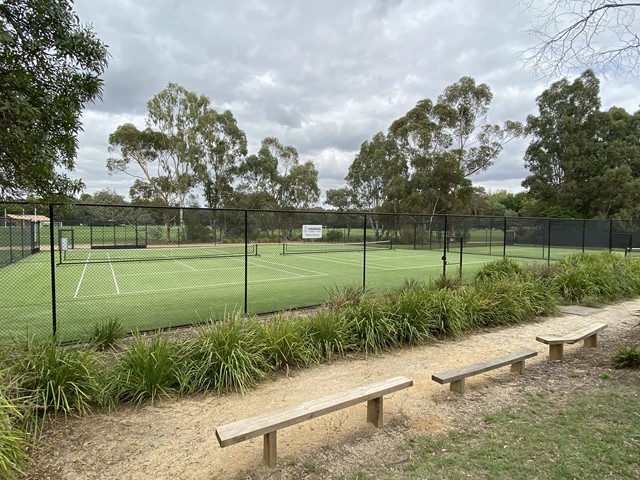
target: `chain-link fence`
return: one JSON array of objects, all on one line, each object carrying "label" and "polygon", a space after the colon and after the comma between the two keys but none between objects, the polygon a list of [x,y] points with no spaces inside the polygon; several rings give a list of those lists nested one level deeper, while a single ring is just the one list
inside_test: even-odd
[{"label": "chain-link fence", "polygon": [[410,281],[425,281],[445,275],[467,275],[495,257],[514,257],[536,262],[550,262],[570,253],[592,249],[627,250],[640,245],[640,223],[605,220],[565,220],[559,219],[359,213],[328,211],[274,211],[77,204],[73,205],[31,205],[20,203],[2,203],[4,215],[0,220],[0,288],[3,293],[0,314],[3,338],[24,332],[44,336],[54,332],[63,340],[82,340],[101,322],[116,319],[130,332],[197,324],[235,314],[259,314],[320,305],[335,294],[347,291],[372,292],[400,287]]}]

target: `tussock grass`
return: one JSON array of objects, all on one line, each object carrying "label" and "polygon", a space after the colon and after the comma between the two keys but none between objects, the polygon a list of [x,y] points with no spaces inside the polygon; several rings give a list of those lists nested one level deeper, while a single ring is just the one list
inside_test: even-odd
[{"label": "tussock grass", "polygon": [[618,347],[616,352],[611,359],[612,364],[617,368],[640,368],[640,343],[635,345],[626,347]]},{"label": "tussock grass", "polygon": [[98,350],[104,350],[116,347],[121,339],[125,336],[126,332],[121,322],[117,318],[113,318],[99,323],[95,325],[89,337],[89,344]]},{"label": "tussock grass", "polygon": [[349,329],[344,316],[340,316],[326,311],[322,311],[305,320],[309,344],[322,359],[330,361],[336,356],[342,356],[347,352],[355,350],[356,346],[352,333]]},{"label": "tussock grass", "polygon": [[[24,467],[29,460],[26,450],[28,435],[21,427],[23,420],[23,416],[13,400],[5,394],[4,389],[0,388],[0,478],[5,479],[14,479],[24,474]],[[0,373],[0,378],[4,377],[4,373]]]},{"label": "tussock grass", "polygon": [[117,402],[130,402],[138,405],[149,399],[152,403],[161,396],[167,396],[176,391],[178,385],[175,358],[173,354],[174,349],[165,335],[159,333],[149,338],[138,335],[134,336],[133,341],[124,351],[116,368],[112,373],[106,385],[107,397]]},{"label": "tussock grass", "polygon": [[26,423],[37,430],[40,421],[49,414],[83,414],[90,410],[91,406],[98,403],[101,389],[100,378],[100,356],[92,350],[85,350],[75,346],[64,347],[57,345],[55,337],[44,341],[31,336],[15,342],[8,358],[9,366],[8,375],[17,397],[22,397]]},{"label": "tussock grass", "polygon": [[269,367],[264,339],[261,334],[262,328],[258,321],[254,318],[243,319],[237,314],[223,321],[211,323],[202,329],[196,338],[189,342],[182,356],[183,360],[180,375],[180,385],[183,392],[212,389],[220,393],[228,391],[244,392],[258,381],[266,377]]},{"label": "tussock grass", "polygon": [[570,303],[580,303],[585,301],[606,303],[625,298],[629,298],[640,294],[640,264],[637,259],[633,260],[627,260],[618,255],[608,252],[601,252],[596,254],[577,254],[564,257],[559,263],[557,272],[550,282],[553,287],[564,300]]},{"label": "tussock grass", "polygon": [[277,315],[261,324],[258,334],[264,345],[264,354],[267,365],[271,368],[276,370],[284,368],[305,366],[318,361],[318,356],[309,340],[307,326],[304,321],[287,319],[281,315]]}]

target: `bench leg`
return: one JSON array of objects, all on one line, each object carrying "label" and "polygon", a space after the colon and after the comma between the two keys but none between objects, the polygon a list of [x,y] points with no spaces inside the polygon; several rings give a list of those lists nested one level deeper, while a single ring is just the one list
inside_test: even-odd
[{"label": "bench leg", "polygon": [[563,344],[553,344],[549,346],[549,359],[552,360],[562,360],[563,358]]},{"label": "bench leg", "polygon": [[584,347],[589,348],[593,348],[597,347],[597,334],[595,334],[591,336],[584,339]]},{"label": "bench leg", "polygon": [[517,373],[521,375],[524,374],[525,365],[525,361],[523,360],[512,364],[511,367],[510,371],[514,373]]},{"label": "bench leg", "polygon": [[460,394],[464,394],[465,390],[465,379],[461,379],[450,383],[450,391],[452,391]]},{"label": "bench leg", "polygon": [[277,460],[277,430],[272,432],[268,433],[263,436],[263,443],[264,447],[263,456],[265,463],[270,467],[276,466]]},{"label": "bench leg", "polygon": [[375,427],[379,428],[383,426],[383,396],[367,401],[367,422],[372,423]]}]

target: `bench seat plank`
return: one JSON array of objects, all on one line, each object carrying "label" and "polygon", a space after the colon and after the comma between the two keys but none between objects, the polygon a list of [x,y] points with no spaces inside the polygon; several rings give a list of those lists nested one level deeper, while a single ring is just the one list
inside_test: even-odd
[{"label": "bench seat plank", "polygon": [[490,359],[432,375],[432,380],[441,384],[452,383],[470,376],[478,374],[507,365],[511,365],[532,357],[537,356],[538,352],[528,349],[521,349],[521,350]]},{"label": "bench seat plank", "polygon": [[542,343],[551,345],[560,344],[572,344],[591,336],[606,328],[607,324],[593,324],[570,333],[564,336],[546,335],[537,336],[536,340]]},{"label": "bench seat plank", "polygon": [[[216,436],[221,447],[225,447],[299,423],[344,408],[377,398],[382,396],[413,385],[413,381],[405,377],[395,377],[387,380],[356,388],[352,390],[331,395],[273,412],[242,420],[216,428]],[[368,414],[368,421],[379,414],[371,410]]]}]

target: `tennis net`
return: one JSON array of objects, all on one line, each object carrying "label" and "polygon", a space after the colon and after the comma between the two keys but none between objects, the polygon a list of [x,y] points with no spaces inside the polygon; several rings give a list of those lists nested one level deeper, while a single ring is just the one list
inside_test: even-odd
[{"label": "tennis net", "polygon": [[[162,246],[142,248],[84,249],[73,249],[59,252],[59,264],[65,264],[128,262],[173,260],[196,259],[230,257],[245,257],[245,244],[223,244],[219,245]],[[248,244],[246,251],[247,256],[258,256],[258,244]]]},{"label": "tennis net", "polygon": [[391,250],[393,247],[391,241],[373,241],[365,243],[363,242],[345,243],[321,243],[317,242],[299,243],[282,243],[282,255],[293,254],[326,253],[355,252],[361,252],[365,250]]}]

